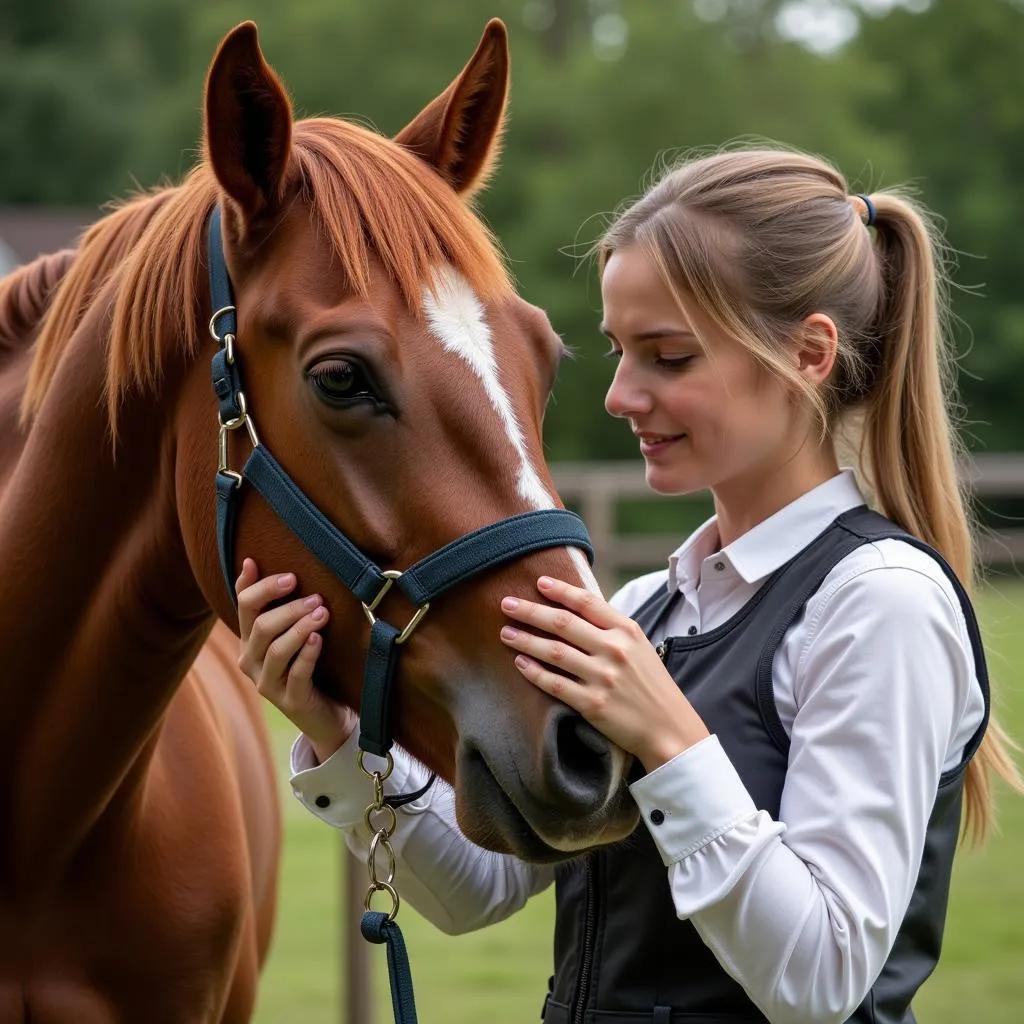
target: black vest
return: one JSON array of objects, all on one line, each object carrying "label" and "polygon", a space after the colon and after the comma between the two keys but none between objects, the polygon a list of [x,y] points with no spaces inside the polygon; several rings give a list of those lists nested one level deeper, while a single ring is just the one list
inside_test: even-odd
[{"label": "black vest", "polygon": [[[850,1020],[867,1024],[911,1024],[910,1000],[938,961],[946,911],[952,863],[960,828],[964,771],[983,737],[988,717],[988,679],[978,627],[970,601],[951,569],[937,553],[863,505],[843,514],[799,554],[769,577],[752,599],[727,622],[703,635],[668,638],[660,649],[667,668],[729,756],[757,807],[777,819],[787,768],[789,741],[775,707],[772,673],[773,659],[786,631],[831,570],[862,543],[897,537],[935,556],[959,596],[974,651],[976,672],[985,696],[985,719],[967,746],[960,764],[942,774],[928,827],[918,879],[891,954],[869,994]],[[767,1020],[719,964],[690,922],[677,919],[669,890],[666,870],[643,822],[629,838],[560,867],[556,879],[555,971],[542,1015],[545,1024],[762,1024]],[[678,595],[661,590],[632,615],[652,638]]]}]

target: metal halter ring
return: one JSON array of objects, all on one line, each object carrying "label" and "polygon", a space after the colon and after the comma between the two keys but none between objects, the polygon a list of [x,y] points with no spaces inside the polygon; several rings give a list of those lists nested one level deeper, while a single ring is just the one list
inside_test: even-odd
[{"label": "metal halter ring", "polygon": [[383,755],[386,761],[386,765],[383,771],[379,772],[368,769],[364,763],[364,757],[367,752],[360,748],[357,753],[357,765],[362,772],[371,779],[378,777],[382,781],[390,776],[393,770],[394,764],[394,759],[390,752]]},{"label": "metal halter ring", "polygon": [[[403,573],[397,570],[383,570],[382,575],[386,578],[384,585],[369,605],[362,603],[362,607],[372,628],[378,619],[373,613],[396,580],[400,579]],[[418,608],[409,622],[395,640],[396,645],[404,643],[409,637],[430,608],[430,603],[426,602]]]},{"label": "metal halter ring", "polygon": [[377,882],[370,885],[364,901],[364,909],[369,913],[372,909],[372,901],[373,895],[377,892],[387,892],[392,901],[392,908],[388,915],[388,921],[393,921],[397,915],[400,905],[400,901],[397,891],[390,883],[384,882]]},{"label": "metal halter ring", "polygon": [[[393,835],[397,827],[397,814],[394,807],[389,804],[385,803],[379,806],[369,805],[364,812],[364,822],[369,832],[373,833],[375,838],[380,835],[386,842]],[[376,814],[384,814],[386,821],[379,824],[373,819]]]},{"label": "metal halter ring", "polygon": [[214,312],[210,319],[208,328],[210,334],[214,341],[221,343],[224,341],[216,332],[216,322],[218,318],[230,312],[237,312],[235,305],[226,305]]},{"label": "metal halter ring", "polygon": [[[370,844],[367,861],[371,885],[391,884],[394,880],[396,869],[396,859],[395,854],[387,838],[382,838],[383,834],[379,832],[374,834]],[[378,867],[376,858],[377,852],[380,848],[384,851],[386,858],[387,877],[382,880],[378,878]]]}]

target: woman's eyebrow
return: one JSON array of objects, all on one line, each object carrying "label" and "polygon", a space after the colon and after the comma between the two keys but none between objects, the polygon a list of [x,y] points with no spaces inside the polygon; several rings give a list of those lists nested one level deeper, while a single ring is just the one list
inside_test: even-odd
[{"label": "woman's eyebrow", "polygon": [[[662,327],[640,332],[630,336],[636,341],[642,341],[660,340],[668,338],[691,338],[696,339],[695,333],[687,329],[668,327]],[[600,332],[612,340],[617,340],[612,332],[602,322],[599,326]]]}]

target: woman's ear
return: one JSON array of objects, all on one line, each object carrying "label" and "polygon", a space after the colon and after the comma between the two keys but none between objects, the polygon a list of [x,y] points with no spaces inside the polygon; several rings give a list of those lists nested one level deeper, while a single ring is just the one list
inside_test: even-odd
[{"label": "woman's ear", "polygon": [[834,322],[828,315],[821,313],[814,313],[803,319],[795,339],[796,371],[812,385],[821,385],[828,377],[834,368],[838,347],[838,331]]}]

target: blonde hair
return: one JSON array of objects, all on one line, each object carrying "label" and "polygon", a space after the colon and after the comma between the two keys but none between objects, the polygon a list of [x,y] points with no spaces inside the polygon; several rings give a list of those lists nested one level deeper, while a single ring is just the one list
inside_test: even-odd
[{"label": "blonde hair", "polygon": [[[620,213],[597,246],[600,270],[615,250],[635,244],[650,255],[677,301],[686,293],[718,327],[741,342],[762,366],[804,393],[817,417],[824,440],[853,422],[860,434],[859,467],[875,496],[878,510],[942,554],[969,593],[975,584],[976,567],[971,525],[956,465],[963,449],[952,419],[955,392],[952,354],[945,328],[948,283],[938,235],[924,211],[907,196],[888,189],[863,198],[850,196],[844,176],[822,159],[790,150],[758,147],[686,160],[672,168],[641,198]],[[993,718],[982,744],[969,765],[965,783],[965,831],[980,841],[993,821],[992,772],[1020,791],[1024,783],[1008,751],[1014,745]],[[835,368],[825,384],[817,388],[798,374],[786,351],[802,321],[814,312],[827,314],[835,323],[839,340]]]}]

